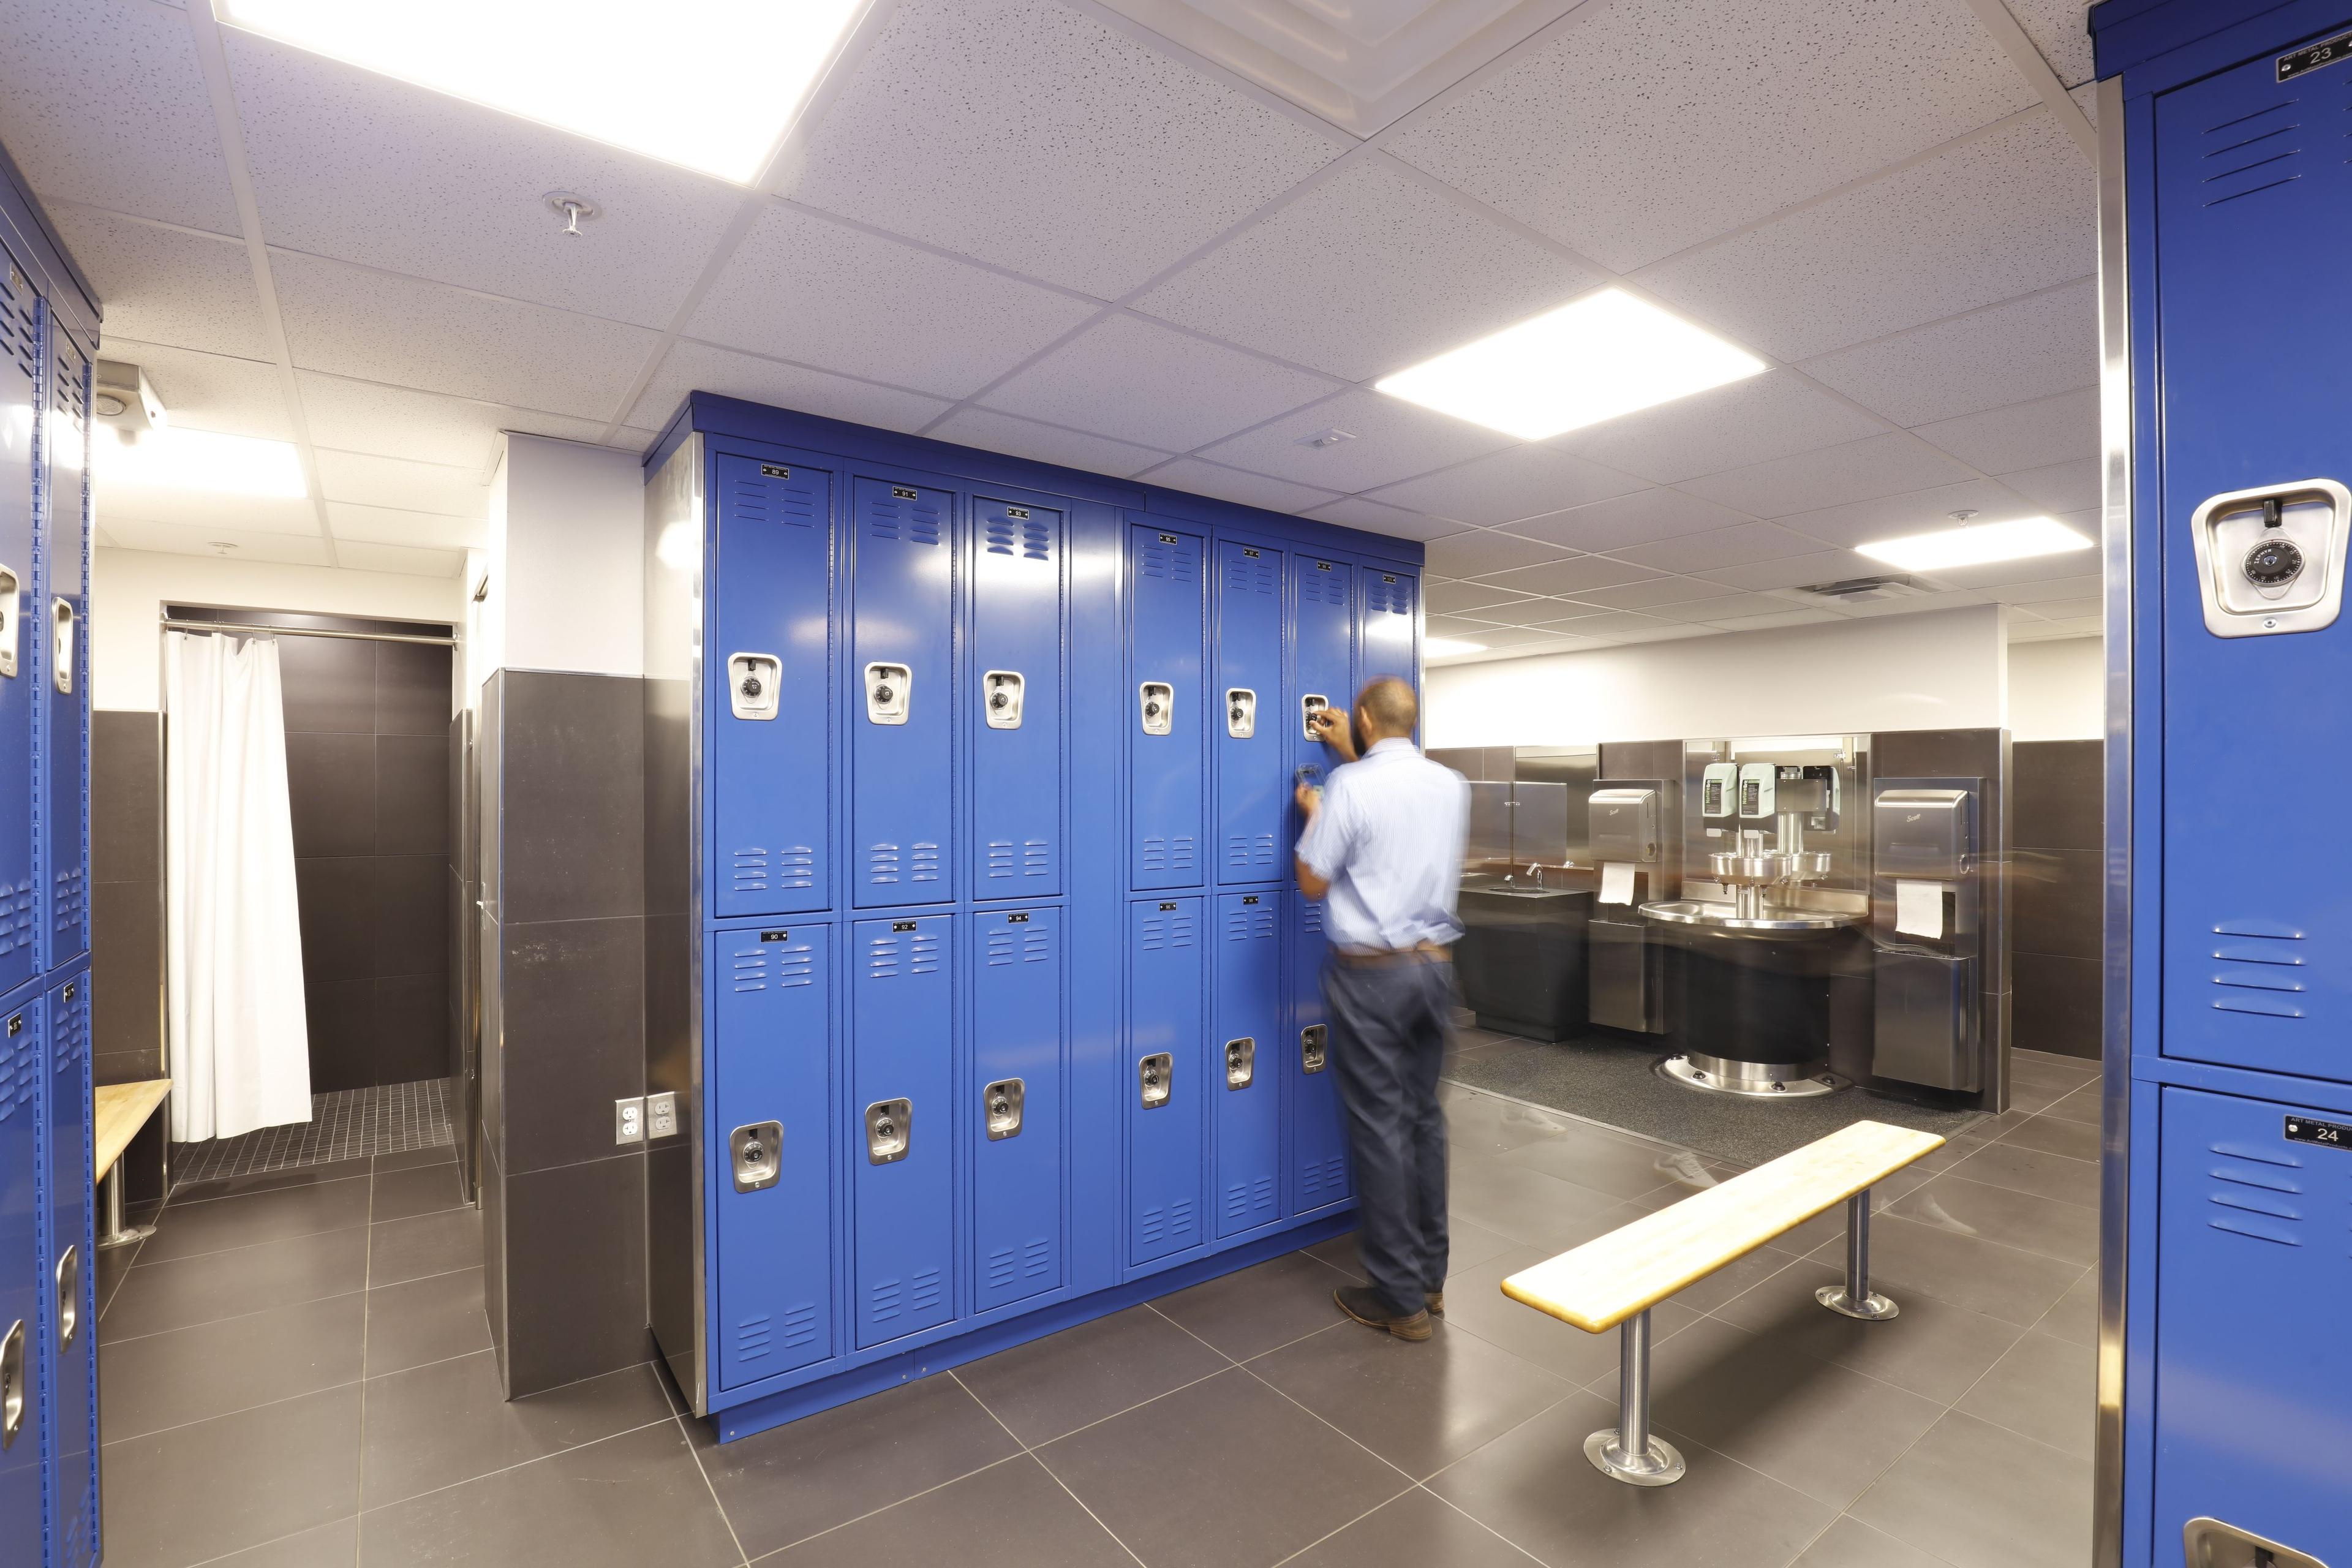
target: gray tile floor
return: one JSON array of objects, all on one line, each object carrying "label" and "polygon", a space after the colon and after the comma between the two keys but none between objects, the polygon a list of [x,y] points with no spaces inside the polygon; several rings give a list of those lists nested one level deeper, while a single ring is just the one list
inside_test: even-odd
[{"label": "gray tile floor", "polygon": [[478,1215],[462,1206],[446,1148],[184,1188],[139,1252],[104,1258],[100,1336],[110,1568],[499,1565],[955,1564],[1479,1568],[1538,1562],[1562,1568],[2078,1568],[2088,1560],[2096,1073],[2089,1064],[2021,1057],[2018,1110],[1984,1123],[1886,1194],[1878,1279],[1906,1309],[1892,1323],[1855,1325],[1813,1305],[1843,1247],[1833,1222],[1807,1226],[1657,1310],[1657,1420],[1691,1462],[1683,1484],[1645,1491],[1604,1480],[1581,1458],[1583,1436],[1612,1422],[1616,1347],[1511,1304],[1495,1288],[1503,1275],[1726,1173],[1694,1155],[1450,1086],[1456,1227],[1448,1318],[1432,1342],[1411,1346],[1338,1321],[1328,1300],[1354,1266],[1343,1238],[733,1445],[716,1447],[649,1365],[509,1404],[500,1401],[483,1314]]}]

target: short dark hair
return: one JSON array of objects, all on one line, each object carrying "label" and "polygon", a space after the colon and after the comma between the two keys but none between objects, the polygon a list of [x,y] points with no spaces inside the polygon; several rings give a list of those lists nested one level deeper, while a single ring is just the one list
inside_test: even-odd
[{"label": "short dark hair", "polygon": [[1411,685],[1396,676],[1381,676],[1367,683],[1359,695],[1358,707],[1363,717],[1385,736],[1410,737],[1418,723],[1418,700]]}]

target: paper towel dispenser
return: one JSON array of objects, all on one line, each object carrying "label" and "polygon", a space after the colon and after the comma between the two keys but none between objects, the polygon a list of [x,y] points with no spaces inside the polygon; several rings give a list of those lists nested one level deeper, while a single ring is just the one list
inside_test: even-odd
[{"label": "paper towel dispenser", "polygon": [[1659,804],[1663,787],[1655,784],[1612,784],[1595,789],[1589,800],[1589,841],[1591,856],[1598,862],[1653,863],[1659,858]]},{"label": "paper towel dispenser", "polygon": [[1876,873],[1882,877],[1950,881],[1970,875],[1975,868],[1974,792],[1957,789],[1882,788],[1874,800],[1874,838]]}]

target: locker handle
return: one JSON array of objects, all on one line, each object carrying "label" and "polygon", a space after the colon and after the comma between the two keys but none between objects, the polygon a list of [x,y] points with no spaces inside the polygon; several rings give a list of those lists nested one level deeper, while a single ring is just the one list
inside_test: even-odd
[{"label": "locker handle", "polygon": [[71,1349],[76,1340],[80,1321],[80,1300],[79,1246],[68,1247],[59,1259],[55,1271],[57,1293],[57,1318],[59,1327],[59,1347],[61,1351]]},{"label": "locker handle", "polygon": [[63,695],[72,695],[75,639],[75,611],[71,604],[63,597],[53,599],[51,613],[53,624],[54,680],[57,691]]},{"label": "locker handle", "polygon": [[30,1402],[26,1383],[29,1369],[25,1321],[17,1319],[0,1345],[0,1453],[12,1447],[22,1429]]},{"label": "locker handle", "polygon": [[1328,1062],[1328,1025],[1318,1024],[1305,1026],[1300,1030],[1301,1068],[1305,1075],[1313,1075],[1324,1071]]},{"label": "locker handle", "polygon": [[18,659],[22,580],[13,567],[0,564],[0,677],[14,679],[19,674]]},{"label": "locker handle", "polygon": [[907,1157],[911,1142],[911,1101],[904,1098],[874,1102],[865,1109],[865,1121],[870,1164],[880,1165],[897,1162]]},{"label": "locker handle", "polygon": [[982,1089],[985,1129],[989,1142],[1002,1141],[1018,1136],[1022,1131],[1025,1097],[1025,1081],[1018,1078],[990,1083]]}]

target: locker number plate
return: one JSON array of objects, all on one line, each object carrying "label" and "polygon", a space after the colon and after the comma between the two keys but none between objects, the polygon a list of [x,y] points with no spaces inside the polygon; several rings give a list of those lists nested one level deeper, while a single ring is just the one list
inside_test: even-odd
[{"label": "locker number plate", "polygon": [[2305,1117],[2290,1115],[2284,1118],[2284,1134],[2288,1141],[2336,1148],[2352,1149],[2352,1125]]},{"label": "locker number plate", "polygon": [[2276,61],[2276,80],[2282,82],[2352,57],[2352,33],[2347,33],[2279,57]]}]

